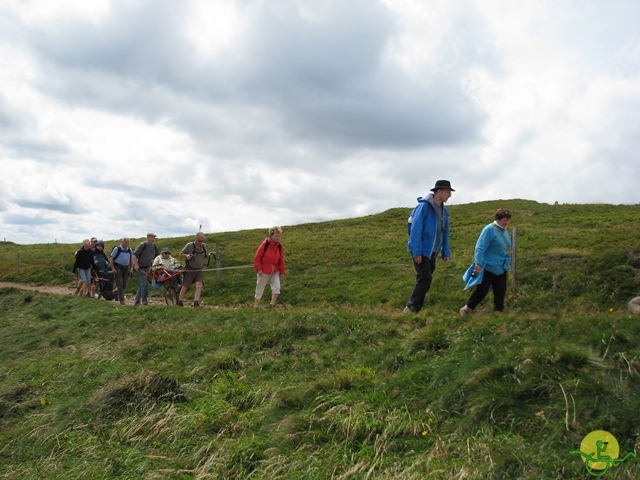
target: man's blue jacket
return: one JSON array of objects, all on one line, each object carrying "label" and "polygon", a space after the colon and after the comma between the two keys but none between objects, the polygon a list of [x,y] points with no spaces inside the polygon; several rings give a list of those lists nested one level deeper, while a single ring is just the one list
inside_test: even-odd
[{"label": "man's blue jacket", "polygon": [[[436,239],[438,216],[435,210],[436,206],[433,199],[433,192],[425,197],[418,197],[418,204],[413,213],[410,230],[408,244],[408,250],[411,254],[413,258],[420,256],[430,258]],[[447,208],[443,203],[442,230],[442,239],[437,254],[441,252],[443,257],[451,257],[450,247],[448,242],[449,238],[449,217]]]}]

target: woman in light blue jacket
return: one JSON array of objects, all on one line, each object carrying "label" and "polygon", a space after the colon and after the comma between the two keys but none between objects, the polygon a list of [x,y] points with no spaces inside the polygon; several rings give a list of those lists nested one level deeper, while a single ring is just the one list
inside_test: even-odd
[{"label": "woman in light blue jacket", "polygon": [[469,314],[485,297],[491,288],[493,288],[494,310],[498,312],[503,312],[507,286],[507,272],[511,267],[511,243],[507,229],[511,216],[510,211],[502,208],[495,212],[495,221],[484,227],[477,241],[474,254],[474,265],[471,275],[477,279],[480,275],[482,279],[479,283],[470,278],[469,283],[477,283],[475,289],[464,307],[460,308],[460,314],[464,316]]}]

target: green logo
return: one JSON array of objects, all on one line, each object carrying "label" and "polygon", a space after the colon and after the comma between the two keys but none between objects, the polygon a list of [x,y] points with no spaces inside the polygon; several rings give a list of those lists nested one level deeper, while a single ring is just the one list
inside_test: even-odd
[{"label": "green logo", "polygon": [[619,460],[619,445],[615,437],[608,432],[602,430],[598,430],[592,432],[585,436],[581,443],[579,451],[570,451],[570,454],[576,454],[581,456],[587,470],[592,476],[601,476],[605,474],[611,466],[616,467],[631,456],[636,457],[634,453],[630,452],[626,456]]}]

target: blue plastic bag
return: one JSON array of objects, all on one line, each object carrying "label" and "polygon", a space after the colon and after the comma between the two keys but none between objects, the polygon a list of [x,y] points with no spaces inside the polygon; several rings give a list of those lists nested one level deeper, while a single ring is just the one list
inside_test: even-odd
[{"label": "blue plastic bag", "polygon": [[158,282],[156,278],[153,278],[151,282],[151,288],[154,290],[159,290],[162,288],[162,284]]},{"label": "blue plastic bag", "polygon": [[482,268],[474,277],[472,274],[476,265],[474,261],[470,266],[465,272],[462,277],[462,279],[466,284],[463,290],[466,290],[481,283],[483,278],[484,268]]}]

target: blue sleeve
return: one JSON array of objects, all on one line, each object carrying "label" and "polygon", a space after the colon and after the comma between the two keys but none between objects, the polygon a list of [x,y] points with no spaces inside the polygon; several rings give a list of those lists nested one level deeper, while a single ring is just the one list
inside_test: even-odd
[{"label": "blue sleeve", "polygon": [[449,244],[449,237],[450,233],[449,218],[448,212],[445,206],[445,222],[442,243],[441,247],[442,249],[442,258],[446,257],[451,258],[451,254]]}]

